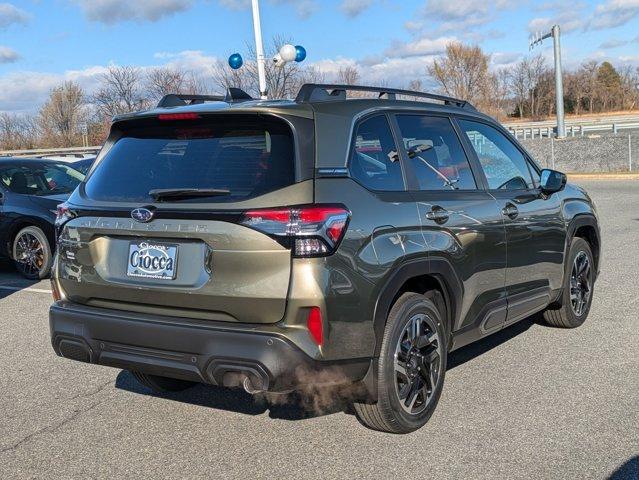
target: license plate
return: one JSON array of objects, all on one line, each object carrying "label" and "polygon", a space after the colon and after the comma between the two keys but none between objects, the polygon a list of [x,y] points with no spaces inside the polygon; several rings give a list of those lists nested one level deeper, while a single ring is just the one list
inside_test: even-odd
[{"label": "license plate", "polygon": [[172,280],[176,278],[177,268],[177,261],[178,247],[175,245],[160,244],[151,242],[132,242],[129,248],[129,252],[127,270],[127,276],[167,280]]}]

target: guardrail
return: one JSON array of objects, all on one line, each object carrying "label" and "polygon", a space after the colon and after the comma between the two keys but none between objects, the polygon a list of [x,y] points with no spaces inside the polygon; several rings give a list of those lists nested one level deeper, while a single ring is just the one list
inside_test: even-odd
[{"label": "guardrail", "polygon": [[0,157],[44,157],[48,156],[71,155],[75,154],[82,155],[97,155],[102,147],[100,146],[95,146],[93,147],[76,147],[66,148],[44,149],[22,150],[0,151]]},{"label": "guardrail", "polygon": [[[578,136],[584,136],[589,132],[608,133],[617,134],[624,130],[639,130],[639,122],[637,123],[603,124],[581,125],[567,125],[567,136],[573,137]],[[547,126],[531,127],[507,127],[508,129],[515,138],[531,139],[540,138],[548,138],[555,135],[556,128]]]}]

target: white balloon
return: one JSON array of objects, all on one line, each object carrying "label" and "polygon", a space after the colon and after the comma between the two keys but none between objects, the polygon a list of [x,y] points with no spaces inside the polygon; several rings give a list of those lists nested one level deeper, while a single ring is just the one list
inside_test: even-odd
[{"label": "white balloon", "polygon": [[297,55],[297,51],[294,45],[286,44],[280,49],[280,54],[282,58],[285,62],[291,62],[295,61]]}]

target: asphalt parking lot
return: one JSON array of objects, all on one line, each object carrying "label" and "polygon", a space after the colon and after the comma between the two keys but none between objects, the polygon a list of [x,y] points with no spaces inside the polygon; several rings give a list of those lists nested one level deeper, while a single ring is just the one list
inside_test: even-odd
[{"label": "asphalt parking lot", "polygon": [[274,405],[239,392],[201,386],[182,394],[157,396],[136,383],[128,372],[72,362],[56,357],[50,346],[47,314],[50,298],[48,282],[32,283],[21,281],[6,262],[0,268],[0,478],[382,478],[625,479],[639,479],[639,268],[639,181],[582,181],[597,203],[604,233],[604,263],[588,323],[576,331],[548,328],[534,317],[482,342],[453,353],[440,405],[426,428],[408,436],[395,436],[373,432],[362,427],[354,416],[338,411],[311,415],[295,404]]}]

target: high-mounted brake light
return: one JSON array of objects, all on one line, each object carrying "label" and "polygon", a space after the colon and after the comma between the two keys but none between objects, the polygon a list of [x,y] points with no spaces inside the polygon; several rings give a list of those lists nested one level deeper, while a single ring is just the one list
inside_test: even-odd
[{"label": "high-mounted brake light", "polygon": [[276,238],[281,243],[293,250],[293,254],[298,257],[308,257],[327,256],[334,252],[342,239],[347,229],[350,212],[342,206],[326,205],[309,205],[300,207],[254,210],[245,213],[241,223]]},{"label": "high-mounted brake light", "polygon": [[171,114],[162,114],[158,115],[158,120],[163,121],[174,121],[195,120],[200,119],[200,115],[196,113],[175,113]]}]

